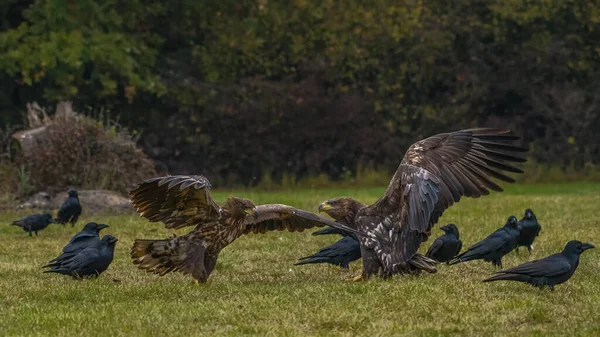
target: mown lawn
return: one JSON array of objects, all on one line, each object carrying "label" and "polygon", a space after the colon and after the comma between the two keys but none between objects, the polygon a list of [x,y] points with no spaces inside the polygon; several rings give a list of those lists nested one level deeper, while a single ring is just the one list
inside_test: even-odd
[{"label": "mown lawn", "polygon": [[[134,238],[161,238],[173,234],[158,224],[152,224],[135,215],[117,216],[105,215],[85,216],[75,228],[52,225],[33,238],[9,224],[24,214],[5,213],[0,216],[0,336],[204,336],[229,335],[292,336],[300,335],[339,336],[361,335],[366,336],[600,336],[600,249],[586,251],[574,277],[553,292],[540,290],[520,283],[501,282],[486,284],[480,282],[494,270],[490,264],[477,261],[449,267],[442,264],[438,273],[431,275],[397,277],[387,280],[372,279],[366,282],[347,282],[348,275],[334,266],[324,265],[292,266],[296,259],[334,241],[337,237],[313,237],[308,233],[288,233],[280,232],[242,237],[223,251],[215,271],[206,285],[194,285],[191,278],[175,274],[161,278],[137,269],[131,264],[128,253]],[[594,243],[600,248],[600,221],[596,213],[600,204],[600,185],[579,184],[552,186],[512,186],[506,192],[479,199],[465,199],[448,210],[441,219],[441,224],[455,222],[467,247],[503,224],[510,214],[520,217],[527,206],[533,209],[543,227],[532,256],[509,254],[503,264],[508,267],[559,251],[571,238]],[[56,255],[75,232],[89,220],[110,224],[104,234],[113,234],[120,239],[113,264],[98,280],[74,281],[66,277],[41,273],[39,267]],[[269,193],[249,191],[212,193],[219,202],[229,194],[249,197],[257,203],[285,203],[313,211],[322,200],[347,194],[365,202],[374,201],[384,190],[380,188],[357,190],[310,190]],[[359,272],[359,262],[352,265],[353,272]],[[442,234],[436,227],[434,236]],[[422,247],[423,253],[432,240]]]}]

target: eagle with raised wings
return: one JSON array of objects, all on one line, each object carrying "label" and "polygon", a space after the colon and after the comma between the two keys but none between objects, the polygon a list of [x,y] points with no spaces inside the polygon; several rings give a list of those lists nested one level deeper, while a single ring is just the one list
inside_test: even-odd
[{"label": "eagle with raised wings", "polygon": [[432,273],[436,272],[435,261],[417,253],[421,243],[427,240],[433,226],[445,210],[464,196],[476,198],[494,191],[503,191],[491,178],[511,183],[515,181],[504,172],[522,173],[522,171],[506,162],[518,163],[527,161],[516,154],[528,150],[511,144],[520,138],[511,134],[510,130],[491,128],[479,128],[440,134],[421,140],[409,147],[383,196],[372,205],[364,205],[348,197],[335,198],[324,202],[319,206],[319,211],[324,211],[338,222],[369,235],[359,237],[363,262],[363,272],[354,279],[359,280],[378,274],[384,279],[395,274],[414,273],[424,270]]},{"label": "eagle with raised wings", "polygon": [[175,236],[161,240],[136,239],[131,250],[132,260],[139,268],[161,276],[176,271],[191,275],[197,282],[206,282],[214,268],[220,251],[243,234],[252,233],[264,233],[275,230],[301,231],[317,226],[328,226],[359,234],[357,230],[335,222],[312,213],[281,204],[271,204],[255,206],[249,199],[233,197],[227,198],[221,207],[209,195],[210,183],[204,176],[168,176],[149,179],[143,182],[130,192],[130,199],[139,214],[152,222],[163,222],[169,229],[177,229],[189,226],[196,226],[191,232],[182,236]]}]

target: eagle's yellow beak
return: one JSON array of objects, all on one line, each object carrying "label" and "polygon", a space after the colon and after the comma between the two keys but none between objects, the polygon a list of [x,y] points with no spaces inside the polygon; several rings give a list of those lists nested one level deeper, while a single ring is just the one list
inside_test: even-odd
[{"label": "eagle's yellow beak", "polygon": [[253,215],[256,213],[256,209],[254,208],[250,208],[252,209],[245,209],[244,211],[246,214]]},{"label": "eagle's yellow beak", "polygon": [[320,212],[326,211],[334,208],[326,202],[324,202],[319,205],[318,210]]}]

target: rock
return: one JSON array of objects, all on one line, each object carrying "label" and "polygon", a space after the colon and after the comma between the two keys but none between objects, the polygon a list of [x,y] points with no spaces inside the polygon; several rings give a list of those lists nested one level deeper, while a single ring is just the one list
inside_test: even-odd
[{"label": "rock", "polygon": [[[84,212],[96,213],[97,212],[111,212],[115,213],[128,212],[133,212],[134,210],[128,199],[116,192],[105,190],[78,190],[79,198]],[[67,197],[66,193],[60,193],[52,197],[48,193],[40,192],[35,195],[18,208],[37,208],[47,210],[58,210]]]}]

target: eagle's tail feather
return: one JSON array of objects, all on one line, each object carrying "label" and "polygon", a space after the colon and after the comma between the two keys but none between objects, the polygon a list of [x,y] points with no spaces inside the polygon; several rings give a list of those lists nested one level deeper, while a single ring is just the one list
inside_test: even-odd
[{"label": "eagle's tail feather", "polygon": [[429,273],[437,273],[437,269],[434,265],[439,263],[439,262],[433,259],[427,257],[420,254],[416,254],[407,262],[411,265],[421,270],[423,270]]},{"label": "eagle's tail feather", "polygon": [[131,257],[133,261],[139,268],[162,276],[170,272],[178,271],[184,274],[191,274],[196,280],[205,281],[207,277],[204,262],[205,248],[200,244],[187,239],[186,236],[175,237],[175,236],[170,238],[162,240],[154,240],[136,239],[131,250]]}]

